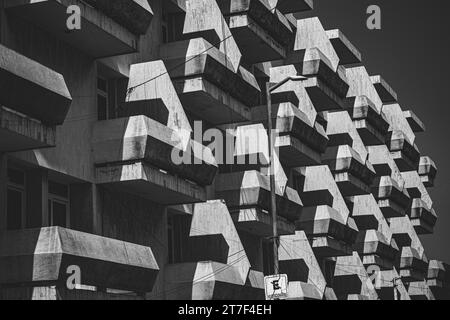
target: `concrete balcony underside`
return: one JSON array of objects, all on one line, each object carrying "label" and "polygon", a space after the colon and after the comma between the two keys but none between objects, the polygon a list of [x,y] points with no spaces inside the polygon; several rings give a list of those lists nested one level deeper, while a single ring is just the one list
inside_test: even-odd
[{"label": "concrete balcony underside", "polygon": [[313,8],[313,0],[285,0],[283,1],[278,1],[277,5],[277,9],[281,12],[285,14],[290,13],[294,13],[312,10]]},{"label": "concrete balcony underside", "polygon": [[246,16],[253,20],[261,28],[278,42],[284,46],[286,46],[293,43],[294,35],[290,26],[286,18],[285,18],[276,11],[264,4],[267,1],[255,0],[228,0],[218,2],[224,15],[229,21],[231,30],[233,27],[233,23],[231,22],[235,16]]},{"label": "concrete balcony underside", "polygon": [[409,143],[403,135],[404,134],[397,132],[389,133],[387,137],[387,144],[391,152],[391,156],[395,159],[394,160],[401,172],[410,171],[414,171],[418,170],[419,165],[420,161],[420,153],[417,148]]},{"label": "concrete balcony underside", "polygon": [[275,143],[275,148],[279,149],[279,155],[282,163],[291,168],[296,167],[300,167],[313,165],[317,165],[321,164],[321,154],[297,138],[289,135],[284,135],[286,136],[277,137]]},{"label": "concrete balcony underside", "polygon": [[0,106],[0,152],[12,152],[36,149],[54,147],[56,144],[56,128],[46,126],[41,123],[40,122],[17,113]]},{"label": "concrete balcony underside", "polygon": [[260,95],[260,89],[254,77],[248,71],[241,67],[237,73],[231,69],[231,63],[225,55],[207,41],[202,38],[197,38],[188,40],[170,43],[165,45],[160,48],[160,55],[163,60],[171,78],[174,80],[184,80],[192,78],[201,78],[212,83],[248,107],[253,107],[259,105]]},{"label": "concrete balcony underside", "polygon": [[450,300],[450,286],[449,284],[444,282],[437,279],[428,279],[427,282],[428,287],[430,288],[432,292],[436,299],[443,300]]},{"label": "concrete balcony underside", "polygon": [[[328,143],[328,139],[324,131],[320,132],[319,129],[308,124],[306,117],[297,107],[290,103],[283,103],[278,105],[274,105],[272,109],[273,119],[272,118],[273,127],[277,132],[279,136],[276,136],[275,147],[279,149],[280,160],[289,167],[298,167],[321,164],[321,155],[326,149]],[[262,122],[267,129],[267,106],[252,108],[252,120],[255,122]]]},{"label": "concrete balcony underside", "polygon": [[[185,152],[182,152],[182,143],[180,136],[170,128],[156,121],[145,116],[136,116],[99,122],[95,123],[93,140],[94,160],[97,166],[117,165],[135,162],[141,162],[169,172],[169,174],[190,180],[203,186],[211,184],[218,169],[211,152],[199,143],[189,139]],[[181,158],[179,164],[174,162],[174,155]]]},{"label": "concrete balcony underside", "polygon": [[0,104],[8,108],[38,120],[48,125],[59,125],[63,123],[69,110],[72,99],[65,82],[64,77],[60,74],[0,44]]},{"label": "concrete balcony underside", "polygon": [[392,270],[392,269],[395,265],[394,261],[393,259],[389,259],[375,254],[371,254],[363,255],[361,253],[361,257],[363,265],[367,268],[371,266],[378,266],[381,270],[385,271]]},{"label": "concrete balcony underside", "polygon": [[[337,72],[333,71],[329,65],[328,60],[316,47],[308,50],[295,51],[289,54],[284,64],[293,64],[299,72],[299,74],[309,78],[314,77],[318,78],[333,94],[341,100],[345,100],[349,89],[349,86],[347,82],[346,77],[341,69],[338,69]],[[344,105],[344,101],[340,101],[340,104]]]},{"label": "concrete balcony underside", "polygon": [[369,186],[371,185],[374,178],[374,173],[367,167],[354,158],[350,157],[349,158],[329,159],[322,159],[323,163],[329,166],[334,176],[334,178],[343,196],[352,196],[370,194],[371,190]]},{"label": "concrete balcony underside", "polygon": [[361,63],[362,59],[362,56],[360,52],[339,29],[330,30],[326,31],[328,37],[340,59],[340,64],[343,65]]},{"label": "concrete balcony underside", "polygon": [[393,184],[384,185],[383,182],[376,179],[372,188],[372,193],[377,201],[380,208],[386,218],[401,217],[405,215],[410,207],[411,203],[409,196],[400,190]]},{"label": "concrete balcony underside", "polygon": [[418,234],[432,234],[433,230],[438,218],[436,214],[433,209],[429,209],[424,202],[420,199],[414,199],[410,212],[408,212],[408,217],[409,215],[412,225],[413,223],[414,228]]},{"label": "concrete balcony underside", "polygon": [[[273,235],[272,224],[272,218],[269,212],[263,210],[259,208],[244,208],[234,212],[230,211],[231,215],[237,229],[243,231],[262,237],[269,237]],[[277,225],[278,235],[287,235],[295,233],[295,225],[278,215]]]},{"label": "concrete balcony underside", "polygon": [[241,102],[219,87],[202,77],[197,77],[184,80],[174,80],[173,83],[183,105],[187,110],[198,117],[216,125],[249,121],[251,118],[251,109]]},{"label": "concrete balcony underside", "polygon": [[364,231],[360,233],[354,245],[354,250],[358,252],[362,256],[378,256],[389,261],[393,262],[398,254],[398,249],[394,247],[386,241],[383,235],[378,232],[374,230]]},{"label": "concrete balcony underside", "polygon": [[75,265],[80,267],[82,284],[90,286],[96,286],[144,293],[152,290],[159,269],[151,248],[108,238],[57,227],[4,232],[0,234],[0,284],[9,287],[30,285],[31,286],[60,285],[65,286],[67,275],[66,271],[69,266]]},{"label": "concrete balcony underside", "polygon": [[[44,0],[40,1],[26,0],[18,0],[16,1],[8,1],[6,4],[7,11],[34,24],[52,34],[58,38],[94,58],[98,58],[114,56],[136,52],[137,50],[138,37],[128,30],[98,10],[79,0]],[[81,29],[68,32],[66,24],[68,16],[67,7],[71,5],[78,5],[81,9]]]},{"label": "concrete balcony underside", "polygon": [[153,18],[153,13],[147,1],[148,0],[133,0],[129,1],[117,0],[84,0],[84,1],[101,10],[107,15],[134,33],[140,35],[145,34]]},{"label": "concrete balcony underside", "polygon": [[245,14],[239,15],[228,17],[229,21],[230,29],[236,42],[241,50],[243,50],[245,59],[251,63],[256,63],[268,61],[280,60],[285,58],[287,53],[287,46],[282,45],[256,23],[252,18]]},{"label": "concrete balcony underside", "polygon": [[156,203],[167,205],[187,204],[192,203],[203,202],[207,200],[205,188],[142,162],[130,164],[122,164],[96,168],[96,182],[97,184],[111,187],[119,191],[134,194],[150,200]]},{"label": "concrete balcony underside", "polygon": [[368,98],[360,96],[362,97],[349,98],[349,105],[352,105],[349,110],[350,115],[357,129],[359,134],[365,145],[380,145],[385,144],[389,127],[388,123],[381,114],[377,112],[372,102]]},{"label": "concrete balcony underside", "polygon": [[[246,172],[240,172],[229,174],[220,174],[216,179],[216,197],[225,200],[226,204],[230,211],[236,211],[245,208],[251,207],[269,211],[270,207],[270,195],[269,178],[256,171],[248,171]],[[277,190],[276,198],[277,204],[277,214],[289,221],[294,222],[301,216],[303,205],[296,191],[286,186],[285,194],[281,195]]]}]

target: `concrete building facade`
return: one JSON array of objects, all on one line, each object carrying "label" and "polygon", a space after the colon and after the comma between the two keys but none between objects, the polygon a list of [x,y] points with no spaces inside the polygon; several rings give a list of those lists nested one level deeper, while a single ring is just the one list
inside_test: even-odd
[{"label": "concrete building facade", "polygon": [[[425,126],[411,110],[404,110],[396,93],[381,76],[367,73],[360,53],[339,29],[325,30],[319,18],[301,18],[297,13],[313,9],[313,0],[15,0],[0,0],[0,299],[199,299],[264,299],[264,276],[280,272],[289,276],[289,299],[343,300],[350,299],[450,299],[449,265],[426,257],[419,235],[432,233],[437,219],[427,188],[432,187],[438,169],[431,158],[421,154],[415,142],[416,134],[425,131]],[[279,239],[279,270],[273,270],[271,207],[266,87],[266,83],[282,83],[272,94],[272,129],[276,129],[274,167]],[[80,9],[80,29],[70,30],[67,24],[72,6]]]}]

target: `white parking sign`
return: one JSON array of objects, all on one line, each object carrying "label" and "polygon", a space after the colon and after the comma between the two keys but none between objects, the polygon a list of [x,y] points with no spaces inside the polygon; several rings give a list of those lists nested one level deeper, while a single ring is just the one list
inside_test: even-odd
[{"label": "white parking sign", "polygon": [[280,275],[274,275],[265,277],[265,288],[266,300],[286,299],[288,296],[288,277],[285,273]]}]

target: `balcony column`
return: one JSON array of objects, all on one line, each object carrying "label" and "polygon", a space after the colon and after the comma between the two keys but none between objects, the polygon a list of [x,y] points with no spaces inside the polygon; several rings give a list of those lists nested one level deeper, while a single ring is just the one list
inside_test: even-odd
[{"label": "balcony column", "polygon": [[47,227],[49,226],[48,207],[48,174],[46,170],[36,169],[37,170],[32,170],[27,173],[27,215],[26,224],[27,228],[36,228]]},{"label": "balcony column", "polygon": [[4,154],[0,153],[0,232],[6,230],[7,223],[6,212],[6,193],[7,173],[7,158],[6,154]]}]

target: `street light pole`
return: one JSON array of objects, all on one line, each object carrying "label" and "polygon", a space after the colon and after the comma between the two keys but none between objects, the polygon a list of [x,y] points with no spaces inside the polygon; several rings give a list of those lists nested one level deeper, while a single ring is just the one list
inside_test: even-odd
[{"label": "street light pole", "polygon": [[275,137],[273,128],[272,117],[272,100],[271,95],[274,90],[280,87],[289,81],[305,80],[306,78],[302,76],[290,76],[279,82],[275,84],[271,84],[269,80],[266,84],[266,93],[268,122],[269,144],[269,171],[270,183],[271,203],[270,212],[271,210],[272,222],[273,258],[273,263],[274,273],[279,274],[278,240],[279,240],[277,225],[277,216],[275,182],[275,166],[274,162],[275,150]]},{"label": "street light pole", "polygon": [[272,119],[271,86],[270,82],[266,83],[267,106],[268,122],[269,144],[269,172],[270,182],[271,204],[272,225],[273,255],[273,262],[274,274],[279,274],[278,244],[277,216],[276,200],[275,182],[274,147],[275,143],[274,139]]}]

